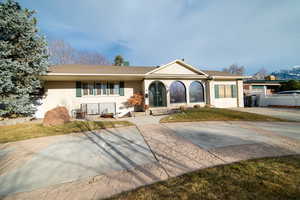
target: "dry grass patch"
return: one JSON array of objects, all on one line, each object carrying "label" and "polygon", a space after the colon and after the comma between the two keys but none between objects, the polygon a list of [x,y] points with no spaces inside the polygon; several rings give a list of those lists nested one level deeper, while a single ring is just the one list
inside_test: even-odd
[{"label": "dry grass patch", "polygon": [[109,200],[152,200],[156,199],[171,200],[180,200],[184,199],[195,200],[218,200],[222,199],[239,200],[251,199],[260,200],[295,200],[300,198],[300,156],[288,156],[286,157],[270,158],[253,160],[205,169],[194,172],[170,179],[166,181],[139,188],[132,191],[123,193],[112,198]]},{"label": "dry grass patch", "polygon": [[40,137],[58,135],[67,134],[69,133],[86,131],[98,129],[109,128],[124,126],[129,126],[134,124],[126,121],[104,121],[100,122],[96,121],[73,121],[63,125],[48,127],[43,126],[42,124],[30,123],[26,123],[8,126],[0,126],[0,143],[4,143]]},{"label": "dry grass patch", "polygon": [[258,114],[251,113],[218,108],[203,108],[197,109],[193,108],[195,109],[191,109],[165,117],[160,120],[160,122],[164,123],[173,122],[183,122],[204,121],[261,121],[280,122],[284,122],[288,120],[286,120],[281,119],[277,118]]}]

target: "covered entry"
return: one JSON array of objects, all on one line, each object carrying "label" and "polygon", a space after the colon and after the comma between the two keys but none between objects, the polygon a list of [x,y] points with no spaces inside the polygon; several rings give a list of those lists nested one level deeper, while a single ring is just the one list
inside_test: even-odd
[{"label": "covered entry", "polygon": [[149,87],[149,103],[150,107],[163,107],[167,105],[166,102],[166,89],[164,85],[164,84],[159,81],[155,81],[151,83]]}]

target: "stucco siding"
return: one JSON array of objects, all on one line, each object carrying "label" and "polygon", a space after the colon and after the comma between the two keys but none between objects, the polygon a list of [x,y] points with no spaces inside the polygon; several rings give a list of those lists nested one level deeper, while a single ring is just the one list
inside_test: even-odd
[{"label": "stucco siding", "polygon": [[76,97],[76,88],[75,81],[49,81],[45,83],[45,95],[41,102],[41,106],[38,106],[38,110],[36,113],[36,118],[43,118],[45,113],[49,110],[54,108],[58,106],[64,106],[68,109],[71,115],[72,110],[80,108],[81,103],[109,103],[113,102],[116,103],[116,109],[117,113],[119,112],[130,111],[134,108],[127,108],[125,104],[128,99],[135,93],[142,92],[142,81],[125,81],[124,90],[124,96],[114,95],[88,96]]}]

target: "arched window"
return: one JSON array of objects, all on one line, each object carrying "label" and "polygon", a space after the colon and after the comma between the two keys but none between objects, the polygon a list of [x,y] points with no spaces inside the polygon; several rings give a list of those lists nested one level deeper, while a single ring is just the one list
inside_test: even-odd
[{"label": "arched window", "polygon": [[170,103],[185,103],[186,101],[186,89],[183,83],[179,81],[176,81],[172,83],[170,87]]},{"label": "arched window", "polygon": [[163,107],[167,105],[166,102],[166,91],[165,87],[162,83],[158,81],[155,81],[151,83],[149,87],[149,103],[151,107]]},{"label": "arched window", "polygon": [[189,89],[190,101],[191,103],[198,102],[204,102],[204,90],[203,86],[200,82],[196,81],[195,81],[191,83]]}]

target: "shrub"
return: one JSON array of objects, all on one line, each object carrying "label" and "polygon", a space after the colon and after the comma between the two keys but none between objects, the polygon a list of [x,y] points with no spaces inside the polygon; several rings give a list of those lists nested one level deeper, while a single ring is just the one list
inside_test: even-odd
[{"label": "shrub", "polygon": [[139,93],[136,93],[127,100],[127,105],[131,107],[138,106],[139,106],[143,105],[144,99],[144,98],[143,94]]}]

